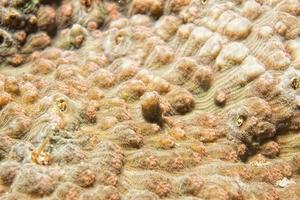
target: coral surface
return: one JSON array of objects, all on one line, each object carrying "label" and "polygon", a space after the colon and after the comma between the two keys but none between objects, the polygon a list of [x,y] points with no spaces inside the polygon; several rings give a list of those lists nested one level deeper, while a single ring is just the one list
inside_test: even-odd
[{"label": "coral surface", "polygon": [[59,200],[236,200],[300,200],[300,0],[294,0],[66,0],[0,0],[0,200],[28,200],[32,199]]}]

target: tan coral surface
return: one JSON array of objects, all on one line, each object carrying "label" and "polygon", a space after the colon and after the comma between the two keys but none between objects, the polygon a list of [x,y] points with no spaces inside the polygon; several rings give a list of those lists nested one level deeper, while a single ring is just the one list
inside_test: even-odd
[{"label": "tan coral surface", "polygon": [[124,0],[115,1],[87,0],[0,0],[0,200],[24,200],[35,199],[58,200],[160,200],[296,200],[300,198],[300,0]]}]

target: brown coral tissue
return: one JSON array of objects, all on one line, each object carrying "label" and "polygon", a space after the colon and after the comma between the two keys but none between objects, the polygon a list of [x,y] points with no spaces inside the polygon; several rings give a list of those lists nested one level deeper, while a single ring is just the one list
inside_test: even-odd
[{"label": "brown coral tissue", "polygon": [[300,187],[300,0],[63,0],[0,0],[0,200],[174,200],[300,200]]}]

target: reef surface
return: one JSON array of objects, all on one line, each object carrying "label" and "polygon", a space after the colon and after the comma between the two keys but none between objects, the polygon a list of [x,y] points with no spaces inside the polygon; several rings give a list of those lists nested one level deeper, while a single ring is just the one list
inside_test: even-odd
[{"label": "reef surface", "polygon": [[300,198],[300,0],[124,0],[114,1],[92,0],[0,0],[0,200],[26,200],[35,199],[58,200],[160,200],[296,200]]}]

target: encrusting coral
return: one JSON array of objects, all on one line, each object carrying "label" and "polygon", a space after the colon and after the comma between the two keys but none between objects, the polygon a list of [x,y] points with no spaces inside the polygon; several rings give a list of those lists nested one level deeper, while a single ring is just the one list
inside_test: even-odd
[{"label": "encrusting coral", "polygon": [[199,200],[204,199],[221,200],[257,200],[300,199],[300,134],[300,0],[294,0],[111,0],[0,0],[0,200],[22,199],[71,200],[149,200],[166,199]]}]

